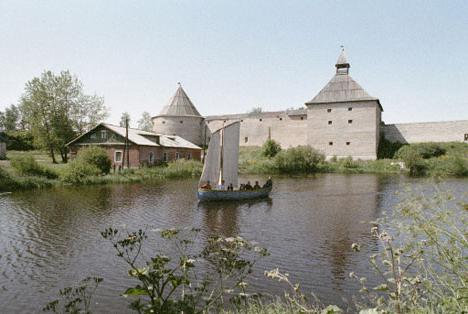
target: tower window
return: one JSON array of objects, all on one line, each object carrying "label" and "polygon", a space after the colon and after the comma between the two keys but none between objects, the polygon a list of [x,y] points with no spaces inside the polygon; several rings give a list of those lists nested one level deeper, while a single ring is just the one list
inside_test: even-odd
[{"label": "tower window", "polygon": [[333,142],[330,142],[328,143],[330,147],[331,146],[333,145]]},{"label": "tower window", "polygon": [[332,121],[328,121],[328,125],[332,125]]},{"label": "tower window", "polygon": [[299,118],[302,120],[305,118],[303,117]]},{"label": "tower window", "polygon": [[225,123],[226,123],[227,120],[222,121]]},{"label": "tower window", "polygon": [[352,107],[348,107],[348,111],[352,111],[353,108]]},{"label": "tower window", "polygon": [[243,122],[243,120],[240,121]]},{"label": "tower window", "polygon": [[332,110],[333,109],[327,109],[327,111],[329,114]]},{"label": "tower window", "polygon": [[350,142],[346,142],[346,145],[349,146],[350,144]]},{"label": "tower window", "polygon": [[244,140],[245,143],[249,142],[248,141],[248,137],[245,137]]},{"label": "tower window", "polygon": [[353,122],[353,120],[348,120],[348,124],[352,124]]},{"label": "tower window", "polygon": [[260,117],[259,121],[261,122],[262,120]]},{"label": "tower window", "polygon": [[280,121],[283,120],[281,117],[279,119]]},{"label": "tower window", "polygon": [[181,119],[180,121],[181,125],[183,122]]},{"label": "tower window", "polygon": [[162,121],[162,124],[165,124],[166,122],[167,121]]}]

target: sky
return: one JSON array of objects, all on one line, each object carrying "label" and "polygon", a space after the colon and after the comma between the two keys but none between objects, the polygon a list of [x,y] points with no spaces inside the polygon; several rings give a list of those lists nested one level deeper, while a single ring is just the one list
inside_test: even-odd
[{"label": "sky", "polygon": [[200,113],[206,115],[248,112],[255,107],[262,107],[264,111],[275,111],[301,107],[318,93],[333,76],[341,45],[344,45],[351,66],[350,75],[371,95],[379,98],[384,109],[383,120],[387,123],[455,120],[468,119],[468,1],[332,1],[260,0],[164,1],[72,0],[43,1],[0,0],[0,110],[11,104],[17,104],[26,83],[46,70],[57,72],[68,69],[83,82],[86,93],[103,96],[110,111],[108,122],[117,123],[122,112],[129,112],[133,121],[138,120],[144,110],[156,116],[173,94],[179,81]]}]

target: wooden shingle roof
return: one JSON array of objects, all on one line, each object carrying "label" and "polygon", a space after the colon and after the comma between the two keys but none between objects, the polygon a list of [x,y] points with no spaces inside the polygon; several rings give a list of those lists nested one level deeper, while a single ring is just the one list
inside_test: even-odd
[{"label": "wooden shingle roof", "polygon": [[160,112],[159,116],[201,116],[200,114],[190,99],[187,95],[182,87],[179,82],[179,86],[175,93],[171,98],[166,106]]}]

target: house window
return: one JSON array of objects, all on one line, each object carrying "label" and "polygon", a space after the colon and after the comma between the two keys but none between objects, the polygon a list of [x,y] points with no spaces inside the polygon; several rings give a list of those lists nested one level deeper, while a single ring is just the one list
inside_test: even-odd
[{"label": "house window", "polygon": [[332,125],[332,121],[328,121],[328,125]]},{"label": "house window", "polygon": [[330,147],[331,146],[333,145],[333,142],[330,142],[328,143]]},{"label": "house window", "polygon": [[353,120],[348,120],[348,124],[352,124]]},{"label": "house window", "polygon": [[107,130],[102,130],[100,131],[101,139],[105,139],[103,140],[107,139]]},{"label": "house window", "polygon": [[353,108],[352,107],[348,107],[348,111],[352,111]]},{"label": "house window", "polygon": [[114,156],[114,162],[117,163],[121,163],[122,161],[123,152],[121,151],[115,151]]},{"label": "house window", "polygon": [[176,160],[180,159],[180,153],[178,152],[175,153],[175,158]]},{"label": "house window", "polygon": [[245,143],[249,142],[248,141],[248,137],[245,137],[244,140]]},{"label": "house window", "polygon": [[168,158],[166,157],[168,157],[166,152],[164,152],[163,155],[163,161],[166,162],[167,162]]},{"label": "house window", "polygon": [[151,164],[155,163],[154,162],[154,153],[152,152],[149,153],[148,162]]},{"label": "house window", "polygon": [[329,114],[332,110],[333,109],[327,109],[327,111]]},{"label": "house window", "polygon": [[96,139],[97,137],[96,133],[92,133],[90,136],[91,139]]},{"label": "house window", "polygon": [[350,144],[350,142],[346,142],[346,145],[349,146]]},{"label": "house window", "polygon": [[191,160],[192,158],[192,154],[191,153],[187,153],[187,160]]}]

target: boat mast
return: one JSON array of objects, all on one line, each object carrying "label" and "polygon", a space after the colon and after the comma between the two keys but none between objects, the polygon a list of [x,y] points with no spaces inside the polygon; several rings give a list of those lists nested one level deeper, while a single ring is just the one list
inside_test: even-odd
[{"label": "boat mast", "polygon": [[223,158],[224,140],[224,124],[223,122],[223,126],[220,130],[221,141],[220,158],[220,172],[218,181],[218,185],[221,185],[223,178]]}]

